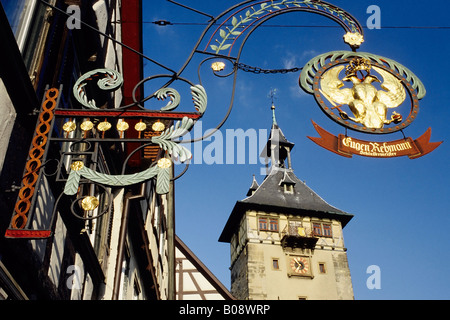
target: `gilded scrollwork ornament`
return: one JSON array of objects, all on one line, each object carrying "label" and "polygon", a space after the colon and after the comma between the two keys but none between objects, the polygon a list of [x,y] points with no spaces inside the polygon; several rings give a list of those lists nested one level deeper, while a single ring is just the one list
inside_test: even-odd
[{"label": "gilded scrollwork ornament", "polygon": [[[93,170],[84,165],[83,161],[75,161],[71,166],[64,190],[64,194],[69,195],[77,194],[82,177],[92,182],[106,186],[116,186],[121,187],[140,183],[152,179],[156,179],[156,192],[161,194],[168,193],[170,185],[172,161],[167,158],[162,158],[158,162],[151,164],[149,168],[138,173],[132,174],[111,175]],[[190,131],[196,121],[185,115],[181,120],[176,122],[166,129],[164,123],[158,120],[152,123],[151,129],[161,134],[151,137],[149,141],[142,141],[151,144],[158,145],[168,156],[181,162],[185,162],[193,157],[191,153],[186,147],[179,144],[178,139]],[[107,116],[109,110],[98,109],[94,99],[88,99],[84,89],[88,81],[97,80],[98,87],[103,90],[110,90],[117,89],[122,83],[123,77],[115,70],[97,69],[82,76],[76,83],[73,90],[76,99],[85,107],[91,109],[96,109],[100,114],[104,111],[105,116],[104,120],[97,123],[96,127],[104,138],[104,133],[113,127]],[[163,87],[151,95],[159,100],[171,99],[160,111],[169,113],[179,106],[181,99],[177,90],[167,87]],[[202,85],[191,85],[190,88],[195,109],[200,116],[206,111],[207,103],[207,94]],[[116,126],[121,138],[130,127],[129,123],[123,119],[119,119]],[[142,118],[133,127],[139,134],[149,128]],[[143,108],[137,100],[136,105],[145,111],[139,114],[144,118],[147,112],[151,120],[154,116],[154,112]],[[75,123],[65,124],[66,130],[75,130]],[[82,124],[84,131],[92,129],[94,124],[87,126],[85,120]],[[124,106],[125,110],[130,106]]]},{"label": "gilded scrollwork ornament", "polygon": [[[312,94],[323,111],[333,120],[350,129],[367,133],[390,133],[404,129],[416,118],[419,110],[419,100],[425,96],[426,92],[425,87],[417,76],[403,65],[391,59],[364,52],[333,51],[317,56],[309,61],[302,70],[299,80],[300,87],[306,92]],[[404,107],[404,117],[398,109],[405,101],[409,95],[411,102],[410,107]]]}]

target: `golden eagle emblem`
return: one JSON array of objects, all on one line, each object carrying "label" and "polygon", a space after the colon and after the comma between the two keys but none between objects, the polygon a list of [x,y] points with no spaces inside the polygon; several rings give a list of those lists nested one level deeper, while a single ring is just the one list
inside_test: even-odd
[{"label": "golden eagle emblem", "polygon": [[[402,104],[406,97],[405,90],[400,80],[392,74],[376,66],[372,66],[369,60],[362,58],[356,58],[347,65],[345,73],[346,75],[342,80],[338,78],[345,65],[339,65],[325,72],[322,76],[320,82],[321,87],[320,91],[339,111],[341,117],[345,120],[350,120],[369,128],[379,129],[392,122],[397,123],[402,122],[402,116],[394,111],[389,119],[387,119],[388,109],[396,108]],[[343,105],[347,105],[353,114],[353,118],[339,108]],[[375,70],[382,77],[384,81],[380,81],[375,75],[370,74],[371,69]],[[344,81],[353,83],[353,88],[342,88],[344,85]],[[373,82],[380,82],[382,90],[378,90],[374,85]],[[362,74],[362,78],[358,78],[358,70]],[[362,71],[366,72],[365,76]]]}]

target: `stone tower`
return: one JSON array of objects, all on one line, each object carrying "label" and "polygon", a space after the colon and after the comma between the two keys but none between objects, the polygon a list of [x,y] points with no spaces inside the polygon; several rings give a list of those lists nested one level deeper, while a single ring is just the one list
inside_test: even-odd
[{"label": "stone tower", "polygon": [[343,239],[343,229],[353,216],[328,204],[295,175],[291,165],[290,153],[295,144],[288,141],[276,122],[273,105],[273,121],[270,136],[261,156],[266,157],[272,163],[260,186],[254,177],[246,198],[236,203],[218,241],[230,243],[231,257],[231,293],[238,299],[247,300],[273,300],[308,299],[319,300],[354,299],[353,292],[345,245]]}]

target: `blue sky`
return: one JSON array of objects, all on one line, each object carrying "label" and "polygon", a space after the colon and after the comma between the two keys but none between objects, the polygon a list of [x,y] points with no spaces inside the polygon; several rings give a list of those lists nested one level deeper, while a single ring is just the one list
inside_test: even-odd
[{"label": "blue sky", "polygon": [[[332,134],[344,133],[344,129],[329,119],[320,109],[312,96],[303,92],[298,85],[299,72],[267,75],[247,73],[239,69],[232,113],[221,130],[222,137],[226,137],[226,130],[267,130],[271,127],[270,90],[277,89],[275,102],[277,120],[286,137],[296,144],[291,155],[295,174],[330,204],[355,216],[343,231],[356,299],[450,299],[450,278],[447,273],[450,258],[448,228],[450,221],[448,142],[426,156],[413,160],[406,158],[378,159],[356,156],[350,159],[338,156],[314,144],[307,136],[318,136],[312,125],[311,119]],[[336,0],[330,2],[348,11],[364,26],[370,15],[366,11],[369,5],[377,5],[381,10],[381,30],[364,28],[365,41],[359,50],[390,58],[411,69],[424,84],[428,94],[421,100],[418,117],[403,133],[415,139],[432,127],[431,141],[448,141],[449,101],[450,95],[446,78],[450,68],[448,57],[450,53],[448,11],[448,1],[436,1],[428,6],[421,1],[388,1],[366,1]],[[230,284],[230,253],[228,244],[218,242],[219,236],[236,201],[244,199],[254,174],[258,182],[262,182],[261,162],[238,164],[236,153],[232,164],[226,161],[226,149],[223,154],[224,164],[205,164],[205,151],[217,142],[214,137],[190,147],[196,161],[176,183],[176,233],[228,289]],[[278,16],[260,27],[251,35],[243,50],[240,62],[265,69],[303,67],[311,58],[325,52],[349,49],[342,39],[344,31],[326,18],[312,14],[296,12]],[[144,54],[175,71],[183,66],[203,31],[209,18],[164,0],[144,0]],[[208,95],[208,108],[196,132],[202,132],[214,127],[222,120],[230,103],[232,78],[213,77],[206,66],[201,69],[202,81]],[[241,1],[177,1],[214,16]],[[196,53],[181,76],[198,84],[197,67],[207,56]],[[378,265],[381,271],[381,289],[367,289],[367,267]],[[180,84],[181,102],[180,111],[193,111],[190,94]],[[169,73],[151,62],[145,62],[144,77]],[[400,132],[373,138],[383,141],[402,139]],[[370,141],[374,136],[350,131],[350,136]],[[147,83],[147,94],[158,88],[162,82]],[[172,25],[160,26],[150,23],[159,20],[171,21]],[[180,164],[177,173],[184,168]],[[200,47],[205,48],[205,40]]]}]

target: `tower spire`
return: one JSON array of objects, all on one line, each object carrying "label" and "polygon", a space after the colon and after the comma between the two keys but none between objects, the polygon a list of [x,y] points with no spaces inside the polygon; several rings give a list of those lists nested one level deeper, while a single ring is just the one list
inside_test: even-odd
[{"label": "tower spire", "polygon": [[269,139],[265,147],[260,156],[266,159],[266,167],[269,173],[268,163],[270,159],[272,168],[274,167],[279,168],[291,169],[291,165],[290,152],[294,145],[286,139],[280,127],[278,126],[275,114],[275,106],[273,102],[275,91],[271,89],[270,96],[272,99],[272,127],[270,133]]},{"label": "tower spire", "polygon": [[275,106],[272,102],[271,110],[272,108],[272,123],[273,125],[277,125],[276,117],[275,112]]},{"label": "tower spire", "polygon": [[277,125],[277,123],[275,113],[275,106],[274,102],[277,89],[271,89],[269,95],[269,96],[271,99],[272,118],[272,123],[273,125]]}]

